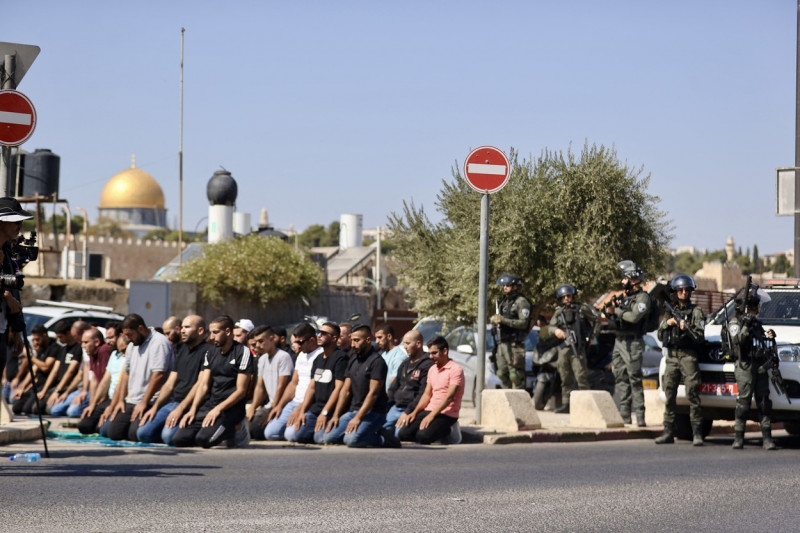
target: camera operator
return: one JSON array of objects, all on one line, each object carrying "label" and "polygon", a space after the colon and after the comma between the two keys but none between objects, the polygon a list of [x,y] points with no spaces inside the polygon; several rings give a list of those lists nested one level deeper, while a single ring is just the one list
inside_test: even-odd
[{"label": "camera operator", "polygon": [[0,350],[0,374],[5,366],[8,348],[8,341],[10,330],[21,331],[24,324],[20,299],[21,278],[19,276],[21,268],[15,258],[14,247],[18,242],[22,222],[33,218],[32,214],[22,209],[20,203],[12,197],[1,197],[0,202],[0,266],[0,273],[2,296],[0,300],[0,337],[6,341]]}]

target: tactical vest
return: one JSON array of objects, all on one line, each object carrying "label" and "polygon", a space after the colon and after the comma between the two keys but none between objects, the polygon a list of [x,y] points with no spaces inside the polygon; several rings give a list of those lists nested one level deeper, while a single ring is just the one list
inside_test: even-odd
[{"label": "tactical vest", "polygon": [[[523,342],[527,334],[529,328],[526,327],[524,330],[514,328],[500,323],[499,328],[501,342],[510,342],[519,343]],[[505,295],[499,306],[499,314],[505,318],[514,319],[520,318],[513,313],[512,308],[519,298],[525,299],[525,297],[518,293]],[[530,316],[528,324],[530,324]]]}]

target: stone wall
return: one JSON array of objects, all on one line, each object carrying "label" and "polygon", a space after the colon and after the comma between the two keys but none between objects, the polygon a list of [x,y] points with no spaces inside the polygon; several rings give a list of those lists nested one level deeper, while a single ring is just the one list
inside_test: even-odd
[{"label": "stone wall", "polygon": [[[103,271],[101,277],[105,279],[151,279],[160,268],[168,263],[178,255],[178,243],[135,239],[136,238],[117,238],[89,236],[87,246],[89,254],[98,253],[103,255]],[[39,235],[40,258],[26,266],[25,274],[51,278],[62,277],[59,266],[62,252],[65,246],[65,235],[58,235],[58,246],[56,246],[56,236],[52,233]],[[80,235],[70,237],[70,250],[82,252],[85,236]],[[183,243],[185,249],[187,243]]]}]

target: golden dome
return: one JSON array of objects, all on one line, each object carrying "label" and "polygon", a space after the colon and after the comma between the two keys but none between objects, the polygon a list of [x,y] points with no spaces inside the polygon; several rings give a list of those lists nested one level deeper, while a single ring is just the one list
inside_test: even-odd
[{"label": "golden dome", "polygon": [[103,189],[100,199],[100,208],[151,208],[165,209],[165,202],[163,192],[157,181],[148,173],[135,167],[135,155],[132,160],[131,168],[118,173],[109,180]]}]

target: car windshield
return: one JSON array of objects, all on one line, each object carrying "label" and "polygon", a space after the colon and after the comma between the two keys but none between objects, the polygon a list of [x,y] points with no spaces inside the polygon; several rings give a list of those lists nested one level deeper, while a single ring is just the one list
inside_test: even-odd
[{"label": "car windshield", "polygon": [[[766,291],[772,300],[762,303],[759,311],[758,318],[764,325],[800,325],[800,292],[796,291],[774,290],[767,289]],[[720,325],[725,322],[725,315],[724,308],[720,308],[715,314],[713,320],[713,324]],[[728,320],[735,315],[735,303],[731,300],[726,307]]]},{"label": "car windshield", "polygon": [[26,329],[26,331],[30,333],[34,326],[46,323],[51,317],[46,316],[37,314],[29,313],[23,313]]}]

